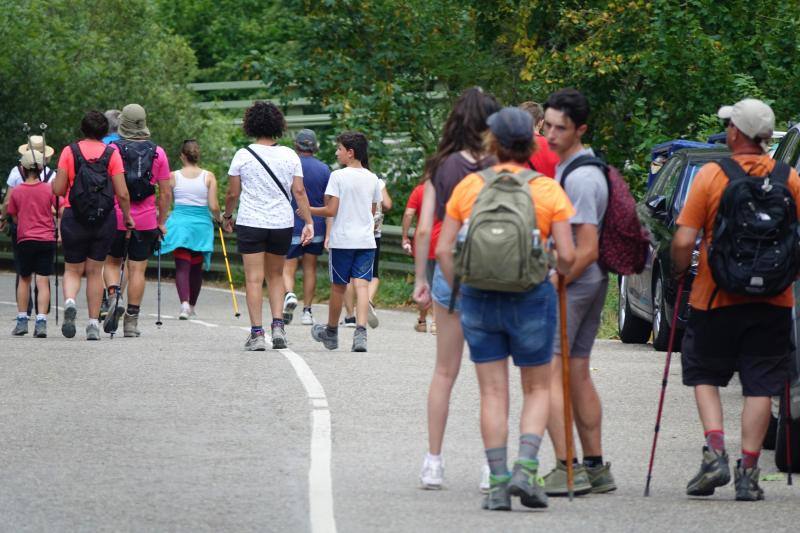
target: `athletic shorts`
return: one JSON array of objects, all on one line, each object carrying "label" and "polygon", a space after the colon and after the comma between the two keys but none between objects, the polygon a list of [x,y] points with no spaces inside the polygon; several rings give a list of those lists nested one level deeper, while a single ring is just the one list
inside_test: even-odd
[{"label": "athletic shorts", "polygon": [[[132,231],[128,242],[127,259],[131,261],[145,261],[153,254],[160,230],[154,229],[152,230],[140,230]],[[114,258],[119,259],[123,258],[127,231],[122,230],[118,230],[111,248],[108,255]]]},{"label": "athletic shorts", "polygon": [[256,228],[237,224],[236,229],[238,250],[240,254],[267,253],[282,256],[286,256],[289,250],[291,243],[293,231],[293,227],[276,229]]},{"label": "athletic shorts", "polygon": [[339,285],[345,285],[349,283],[351,279],[363,279],[367,281],[371,280],[373,276],[372,270],[374,262],[375,249],[337,249],[331,248],[329,251],[329,272],[331,283]]},{"label": "athletic shorts", "polygon": [[116,227],[117,221],[116,216],[112,213],[102,222],[90,225],[85,225],[75,219],[71,208],[66,208],[63,213],[60,228],[65,263],[82,263],[89,259],[100,262],[105,261],[116,235]]},{"label": "athletic shorts", "polygon": [[44,276],[50,276],[53,272],[56,247],[55,242],[35,241],[30,240],[17,243],[15,249],[15,262],[17,273],[20,277],[27,277],[33,274]]},{"label": "athletic shorts", "polygon": [[790,354],[794,349],[791,338],[793,325],[792,309],[761,303],[729,306],[708,311],[699,311],[692,307],[682,343],[682,363],[683,383],[688,386],[709,385],[726,387],[734,373],[738,371],[744,396],[777,396],[783,392],[790,370]]},{"label": "athletic shorts", "polygon": [[[608,278],[599,283],[584,283],[579,281],[571,284],[567,287],[567,337],[569,344],[569,352],[571,357],[586,358],[590,356],[601,322],[601,317],[605,302],[608,286]],[[554,345],[555,353],[561,353],[559,332],[555,334]]]},{"label": "athletic shorts", "polygon": [[465,339],[469,347],[471,360],[477,364],[506,359],[510,354],[516,367],[538,366],[551,363],[553,353],[553,344],[556,328],[556,291],[550,282],[543,282],[533,289],[523,293],[484,291],[465,286],[461,286],[461,323]]},{"label": "athletic shorts", "polygon": [[[444,277],[437,262],[434,268],[434,271],[432,276],[431,291],[432,300],[437,304],[449,310],[450,302],[452,295],[452,289]],[[456,298],[454,309],[454,313],[460,311],[460,293]]]},{"label": "athletic shorts", "polygon": [[323,255],[324,249],[324,239],[317,242],[313,241],[306,246],[302,246],[299,241],[299,237],[296,237],[297,241],[296,243],[294,236],[287,254],[287,259],[292,259],[299,258],[306,254],[317,256]]},{"label": "athletic shorts", "polygon": [[376,246],[375,251],[373,263],[372,274],[372,278],[379,278],[380,253],[381,243],[381,237],[375,237],[375,242]]}]

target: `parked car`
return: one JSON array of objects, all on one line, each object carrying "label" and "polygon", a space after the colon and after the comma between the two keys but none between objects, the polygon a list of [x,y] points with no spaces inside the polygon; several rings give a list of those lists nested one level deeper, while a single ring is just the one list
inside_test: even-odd
[{"label": "parked car", "polygon": [[[670,274],[670,243],[675,230],[677,217],[683,207],[691,184],[696,174],[704,164],[731,155],[725,146],[714,145],[709,147],[685,148],[675,151],[659,170],[639,206],[640,215],[650,230],[652,236],[651,251],[643,273],[620,277],[618,323],[620,340],[625,343],[646,343],[652,335],[654,349],[666,352],[674,308],[665,298],[666,290],[675,291]],[[677,326],[680,332],[676,337],[675,349],[679,349],[688,309],[688,295],[694,274],[690,272],[684,287],[684,293]],[[695,252],[695,265],[698,252]]]},{"label": "parked car", "polygon": [[773,155],[773,158],[788,164],[794,168],[800,170],[800,124],[796,124],[790,128],[788,132],[781,138],[777,148]]}]

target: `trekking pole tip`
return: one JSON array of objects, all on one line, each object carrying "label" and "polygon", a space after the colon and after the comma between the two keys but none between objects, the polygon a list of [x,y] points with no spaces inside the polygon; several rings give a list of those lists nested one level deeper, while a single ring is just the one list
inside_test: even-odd
[{"label": "trekking pole tip", "polygon": [[235,313],[235,317],[238,318],[240,318],[241,314],[242,313],[237,313],[239,312]]}]

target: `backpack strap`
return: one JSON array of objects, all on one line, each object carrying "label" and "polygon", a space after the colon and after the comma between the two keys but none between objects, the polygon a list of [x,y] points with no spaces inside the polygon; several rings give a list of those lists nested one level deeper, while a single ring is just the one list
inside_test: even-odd
[{"label": "backpack strap", "polygon": [[725,157],[717,161],[717,163],[728,178],[729,179],[729,183],[735,180],[745,179],[749,176],[736,161],[729,157]]},{"label": "backpack strap", "polygon": [[245,148],[263,167],[269,174],[288,201],[291,203],[290,197],[288,193],[281,182],[280,182],[271,169],[267,164],[250,146],[246,146]]},{"label": "backpack strap", "polygon": [[774,182],[784,184],[787,182],[790,175],[791,167],[787,164],[781,161],[777,161],[773,169],[769,175],[770,180]]},{"label": "backpack strap", "polygon": [[533,170],[523,170],[519,172],[510,172],[505,171],[497,172],[490,168],[487,168],[477,173],[484,181],[485,185],[489,185],[495,182],[502,176],[510,177],[516,181],[520,186],[544,175]]},{"label": "backpack strap", "polygon": [[87,162],[80,150],[78,143],[73,143],[69,145],[69,146],[73,156],[74,170],[74,174],[77,175],[80,166]]},{"label": "backpack strap", "polygon": [[578,157],[567,165],[567,166],[562,173],[560,181],[562,188],[565,188],[566,179],[568,175],[578,168],[584,166],[595,166],[600,168],[604,174],[607,174],[607,164],[601,159],[595,156],[586,154]]}]

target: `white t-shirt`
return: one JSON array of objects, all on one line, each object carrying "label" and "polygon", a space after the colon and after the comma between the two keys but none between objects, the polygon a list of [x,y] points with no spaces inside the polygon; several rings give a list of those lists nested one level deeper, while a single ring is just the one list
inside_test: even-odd
[{"label": "white t-shirt", "polygon": [[[10,172],[7,180],[7,184],[9,188],[13,188],[23,183],[24,180],[19,170],[19,166],[14,166]],[[40,174],[40,178],[43,182],[46,179],[47,175],[52,170],[48,167],[45,167],[44,171]],[[55,171],[53,171],[50,176],[51,181],[55,176]]]},{"label": "white t-shirt", "polygon": [[385,181],[378,177],[381,194],[381,200],[377,202],[374,218],[374,238],[381,238],[382,234],[383,219],[382,208],[382,192],[386,187]]},{"label": "white t-shirt", "polygon": [[349,249],[372,249],[376,247],[373,230],[374,224],[372,209],[373,204],[381,202],[381,190],[377,176],[367,169],[346,167],[332,172],[326,189],[325,195],[339,198],[338,212],[334,218],[329,240],[330,248]]},{"label": "white t-shirt", "polygon": [[[239,149],[234,156],[228,172],[229,176],[240,176],[242,188],[236,222],[239,225],[258,228],[271,229],[294,228],[294,213],[290,202],[279,188],[267,171],[246,149]],[[303,172],[299,156],[290,148],[278,145],[270,146],[251,144],[250,146],[269,166],[291,198],[291,187],[294,176],[303,177]]]}]

